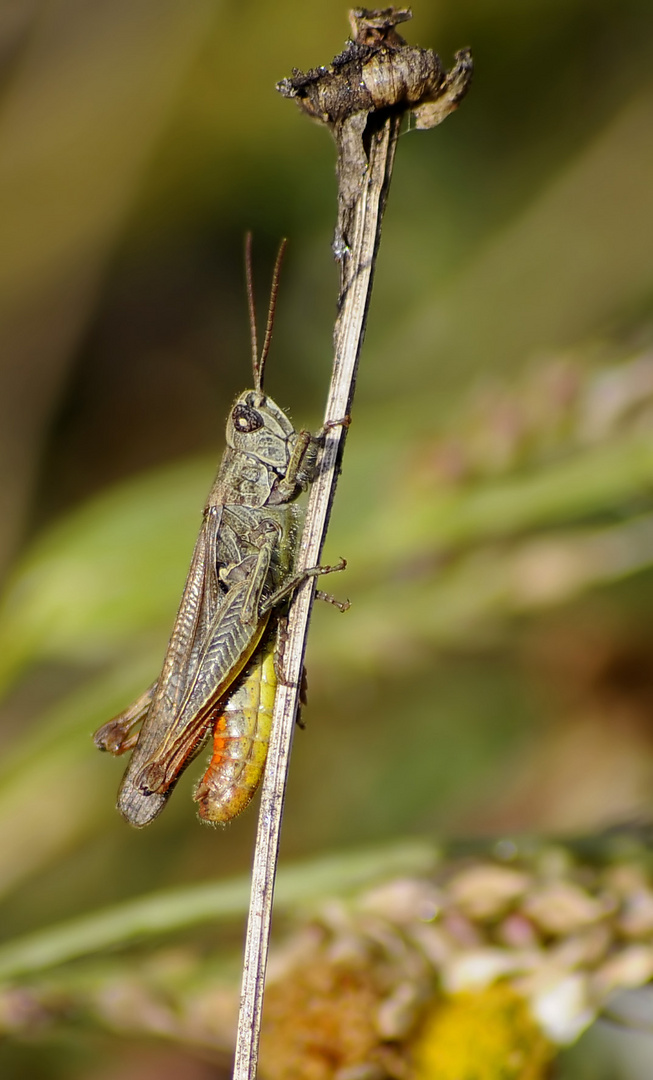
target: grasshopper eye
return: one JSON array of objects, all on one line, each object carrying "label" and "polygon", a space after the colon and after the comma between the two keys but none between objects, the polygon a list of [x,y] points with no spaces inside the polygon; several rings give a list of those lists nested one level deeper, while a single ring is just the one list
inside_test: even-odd
[{"label": "grasshopper eye", "polygon": [[232,414],[232,420],[235,430],[240,433],[250,433],[261,428],[264,424],[264,420],[259,412],[247,405],[240,403],[234,407]]}]

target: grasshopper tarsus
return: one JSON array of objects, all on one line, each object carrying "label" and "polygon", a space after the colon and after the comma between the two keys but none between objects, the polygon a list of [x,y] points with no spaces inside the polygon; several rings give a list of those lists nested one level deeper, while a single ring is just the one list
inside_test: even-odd
[{"label": "grasshopper tarsus", "polygon": [[315,593],[315,599],[326,602],[335,607],[342,613],[344,613],[350,609],[351,603],[348,599],[344,601],[340,601],[331,594],[317,589]]},{"label": "grasshopper tarsus", "polygon": [[327,574],[341,572],[347,568],[347,560],[341,556],[337,564],[317,567],[312,569],[311,573],[326,575]]},{"label": "grasshopper tarsus", "polygon": [[339,427],[349,428],[353,419],[350,414],[345,414],[345,416],[338,419],[326,421],[321,430],[321,434],[323,435],[330,430]]},{"label": "grasshopper tarsus", "polygon": [[340,572],[346,569],[347,561],[342,557],[337,564],[331,565],[310,567],[295,574],[280,588],[269,597],[259,609],[259,614],[262,615],[277,606],[285,599],[297,590],[308,578],[320,576],[332,573]]}]

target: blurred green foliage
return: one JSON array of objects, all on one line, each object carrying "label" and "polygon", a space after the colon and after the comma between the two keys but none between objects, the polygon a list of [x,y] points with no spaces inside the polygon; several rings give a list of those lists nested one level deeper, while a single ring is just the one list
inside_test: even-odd
[{"label": "blurred green foliage", "polygon": [[[348,615],[316,610],[310,641],[308,730],[296,738],[285,825],[284,853],[297,856],[418,833],[586,828],[648,809],[653,771],[651,740],[652,459],[653,363],[651,332],[653,189],[653,12],[647,0],[550,0],[443,3],[416,8],[406,38],[436,48],[447,64],[455,47],[470,44],[477,60],[474,86],[458,114],[434,133],[407,133],[400,140],[354,414],[326,557],[347,556],[349,572],[334,585],[353,600]],[[250,376],[241,248],[245,228],[254,228],[258,281],[265,283],[278,237],[291,238],[268,377],[269,391],[300,425],[318,425],[328,374],[337,277],[329,251],[335,204],[333,149],[325,132],[306,123],[273,89],[277,78],[330,60],[347,35],[342,6],[161,0],[80,5],[60,0],[47,6],[27,4],[1,23],[0,218],[3,236],[0,414],[1,554],[9,568],[0,613],[1,764],[0,771],[0,881],[6,938],[160,887],[248,871],[255,813],[216,834],[195,822],[186,779],[153,829],[132,834],[112,810],[122,764],[96,754],[89,735],[155,677],[221,444],[225,411]],[[94,1049],[78,1058],[63,1044],[38,1060],[39,1076],[92,1075]],[[0,1069],[7,1077],[37,1076],[37,1059],[8,1051]]]}]

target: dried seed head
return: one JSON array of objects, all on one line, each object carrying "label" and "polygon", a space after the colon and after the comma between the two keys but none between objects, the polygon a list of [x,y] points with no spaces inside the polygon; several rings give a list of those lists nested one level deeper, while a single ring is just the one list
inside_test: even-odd
[{"label": "dried seed head", "polygon": [[295,69],[292,77],[277,84],[277,88],[285,97],[295,97],[303,110],[315,119],[337,128],[357,113],[367,114],[380,109],[412,110],[417,128],[429,128],[440,122],[457,106],[469,87],[473,67],[470,50],[464,50],[456,54],[456,65],[446,76],[438,56],[431,50],[408,46],[395,30],[395,26],[411,17],[410,10],[389,8],[379,11],[356,9],[350,15],[353,37],[342,53],[335,57],[330,67],[322,67],[303,73]]}]

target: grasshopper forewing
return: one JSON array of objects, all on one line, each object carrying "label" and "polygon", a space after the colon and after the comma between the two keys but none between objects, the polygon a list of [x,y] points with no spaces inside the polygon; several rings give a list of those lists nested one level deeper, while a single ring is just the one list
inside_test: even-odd
[{"label": "grasshopper forewing", "polygon": [[[313,478],[320,437],[296,430],[282,410],[262,391],[263,373],[271,336],[283,243],[275,267],[265,342],[258,358],[251,272],[251,242],[248,236],[246,260],[255,388],[240,394],[227,420],[225,452],[204,510],[203,521],[159,679],[131,707],[96,731],[95,741],[99,748],[117,754],[134,750],[119,789],[118,808],[129,823],[140,828],[158,816],[181,773],[214,733],[214,750],[208,769],[195,794],[202,818],[226,822],[248,803],[257,786],[264,766],[276,677],[274,671],[275,608],[306,575],[294,576],[298,521],[294,500]],[[142,721],[137,737],[131,732]]]}]

